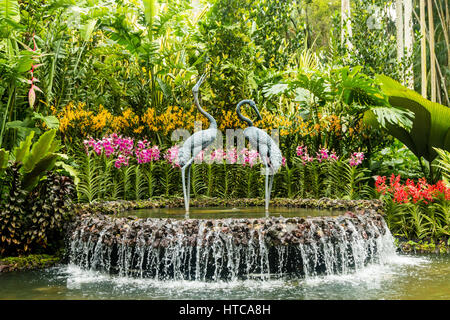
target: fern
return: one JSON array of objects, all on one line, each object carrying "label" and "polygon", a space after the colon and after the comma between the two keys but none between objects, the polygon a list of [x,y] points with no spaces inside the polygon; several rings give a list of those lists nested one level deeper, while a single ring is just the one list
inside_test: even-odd
[{"label": "fern", "polygon": [[336,161],[333,165],[329,167],[329,172],[330,176],[328,181],[331,192],[334,197],[348,199],[368,198],[372,192],[372,188],[366,184],[369,177],[365,174],[369,172],[367,169],[349,165],[346,161]]},{"label": "fern", "polygon": [[407,213],[407,207],[403,205],[395,203],[392,199],[385,198],[385,214],[384,218],[389,228],[395,236],[408,237],[410,230],[409,225],[406,218],[408,214]]},{"label": "fern", "polygon": [[152,198],[154,194],[155,179],[154,174],[154,165],[152,161],[147,169],[146,171],[145,169],[145,174],[147,185],[147,194],[148,198]]},{"label": "fern", "polygon": [[191,182],[193,194],[197,198],[207,187],[204,181],[204,177],[202,164],[199,164],[193,163],[191,169]]},{"label": "fern", "polygon": [[181,185],[181,179],[176,179],[178,175],[176,174],[179,170],[177,168],[173,168],[170,164],[166,163],[165,163],[161,166],[160,170],[161,170],[160,174],[161,180],[160,179],[162,189],[161,192],[165,197],[169,197],[171,194],[177,192],[177,191],[182,188],[176,189],[176,186]]},{"label": "fern", "polygon": [[130,165],[121,169],[121,175],[123,187],[123,199],[128,200],[130,195],[130,191],[132,188],[132,175],[135,167],[134,165]]},{"label": "fern", "polygon": [[110,196],[111,200],[117,200],[123,192],[124,188],[123,187],[123,181],[120,177],[120,173],[118,171],[114,170],[111,175],[112,179],[112,186]]},{"label": "fern", "polygon": [[450,206],[449,201],[443,201],[440,203],[435,204],[436,208],[435,212],[435,216],[437,221],[437,236],[450,236]]},{"label": "fern", "polygon": [[447,183],[450,183],[450,152],[438,148],[434,148],[434,150],[438,153],[439,157],[437,160],[439,164],[435,165],[442,170],[442,175],[444,179]]},{"label": "fern", "polygon": [[134,192],[135,200],[140,200],[145,196],[146,190],[146,184],[147,180],[145,179],[144,178],[144,174],[141,169],[140,165],[135,165],[134,168]]},{"label": "fern", "polygon": [[100,189],[101,187],[100,197],[105,200],[108,196],[108,192],[110,184],[111,186],[113,164],[114,160],[111,158],[107,158],[104,154],[102,158],[103,160],[103,169],[101,175],[101,184]]},{"label": "fern", "polygon": [[210,197],[215,193],[214,174],[214,168],[215,168],[212,163],[207,163],[206,166],[206,179],[207,183],[206,194],[209,198]]},{"label": "fern", "polygon": [[428,228],[430,219],[427,219],[427,216],[423,215],[421,211],[419,206],[417,205],[411,204],[407,204],[407,209],[409,216],[410,223],[412,227],[414,233],[417,238],[421,239],[432,234],[432,229]]},{"label": "fern", "polygon": [[98,199],[99,194],[101,190],[101,182],[102,178],[101,171],[101,166],[97,162],[95,156],[94,157],[91,152],[89,154],[85,154],[81,160],[81,164],[79,172],[79,178],[80,180],[77,186],[77,192],[79,201],[87,201],[90,203]]}]

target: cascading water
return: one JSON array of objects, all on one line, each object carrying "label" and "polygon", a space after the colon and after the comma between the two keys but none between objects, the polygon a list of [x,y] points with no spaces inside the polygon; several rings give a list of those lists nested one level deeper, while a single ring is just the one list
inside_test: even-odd
[{"label": "cascading water", "polygon": [[190,219],[184,220],[162,219],[133,219],[104,216],[83,215],[76,220],[69,236],[70,247],[69,262],[85,269],[99,270],[124,276],[151,278],[158,280],[185,280],[206,281],[247,279],[254,278],[265,280],[275,278],[310,277],[321,274],[344,274],[360,270],[369,263],[383,263],[395,254],[393,238],[382,217],[373,210],[358,214],[348,214],[336,217],[304,218],[225,219],[213,220]]}]

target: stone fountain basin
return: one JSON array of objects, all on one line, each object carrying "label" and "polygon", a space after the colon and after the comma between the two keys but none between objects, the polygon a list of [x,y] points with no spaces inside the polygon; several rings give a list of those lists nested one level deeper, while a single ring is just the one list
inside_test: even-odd
[{"label": "stone fountain basin", "polygon": [[[158,218],[143,218],[125,215],[135,213],[144,206],[126,202],[116,203],[106,203],[80,207],[68,233],[68,243],[71,263],[90,269],[104,270],[126,276],[135,275],[160,279],[188,279],[193,280],[249,278],[255,275],[268,277],[274,274],[278,275],[291,274],[298,276],[321,273],[347,272],[350,268],[357,268],[375,260],[379,260],[387,243],[391,246],[392,238],[381,214],[382,208],[378,202],[350,201],[345,203],[325,200],[321,202],[321,209],[333,209],[330,215],[298,217],[273,216],[257,218],[188,219]],[[291,202],[291,207],[304,208],[309,202],[302,200],[297,202]],[[343,206],[343,210],[338,211],[331,206]]]},{"label": "stone fountain basin", "polygon": [[237,245],[247,245],[257,231],[264,238],[264,242],[271,245],[286,245],[316,242],[321,239],[337,241],[342,237],[343,230],[350,236],[359,236],[365,239],[386,233],[382,216],[373,210],[366,210],[355,213],[348,211],[336,216],[302,217],[235,218],[213,219],[190,219],[138,218],[134,216],[126,217],[118,217],[114,215],[97,215],[85,214],[79,217],[74,223],[74,227],[78,232],[72,233],[71,240],[80,237],[84,241],[98,242],[98,238],[102,235],[101,242],[110,246],[116,244],[137,245],[143,245],[155,247],[167,247],[175,243],[190,246],[196,246],[200,243],[203,246],[211,245],[214,239],[207,234],[219,233],[224,237],[231,237],[233,243]]},{"label": "stone fountain basin", "polygon": [[[234,217],[199,219],[203,214],[192,214],[197,219],[181,219],[184,215],[183,209],[173,210],[183,206],[182,199],[167,201],[144,201],[140,202],[126,201],[105,202],[91,205],[81,205],[76,208],[77,215],[70,229],[70,239],[81,236],[83,240],[96,241],[102,233],[102,243],[109,245],[124,243],[130,245],[139,244],[156,247],[166,247],[172,243],[180,240],[181,234],[185,237],[183,244],[193,246],[199,245],[201,234],[208,240],[207,233],[219,232],[232,238],[233,243],[246,245],[256,229],[263,236],[265,242],[275,245],[284,245],[306,243],[324,238],[338,241],[344,229],[349,235],[357,231],[363,239],[385,233],[382,203],[377,200],[337,200],[325,199],[275,199],[272,204],[271,215],[275,212],[275,216],[256,218]],[[227,213],[233,213],[236,200],[230,200],[226,203],[215,198],[192,203],[193,211],[197,208],[211,207],[215,205],[231,205],[222,208]],[[240,199],[240,210],[246,215],[263,215],[263,208],[254,206],[264,202],[256,199]],[[147,208],[153,209],[158,208],[157,214],[158,218],[139,218],[139,212]],[[175,212],[176,219],[168,218],[161,218],[165,213]],[[214,210],[205,210],[210,217],[221,211],[219,207]],[[301,208],[309,210],[296,211],[285,209]],[[201,245],[210,245],[209,241],[201,241]],[[304,216],[310,212],[316,216]],[[297,211],[300,216],[295,217]]]}]

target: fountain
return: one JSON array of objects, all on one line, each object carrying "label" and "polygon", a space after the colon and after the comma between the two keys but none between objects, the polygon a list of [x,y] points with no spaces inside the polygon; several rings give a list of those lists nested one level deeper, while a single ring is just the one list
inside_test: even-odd
[{"label": "fountain", "polygon": [[85,269],[98,270],[119,275],[164,280],[184,280],[207,281],[247,279],[300,278],[324,274],[344,274],[358,270],[370,263],[380,263],[386,257],[395,253],[392,237],[381,215],[373,208],[351,211],[336,216],[302,217],[236,218],[212,219],[184,219],[120,217],[116,215],[84,213],[73,222],[69,233],[68,242],[70,263],[77,265]]}]

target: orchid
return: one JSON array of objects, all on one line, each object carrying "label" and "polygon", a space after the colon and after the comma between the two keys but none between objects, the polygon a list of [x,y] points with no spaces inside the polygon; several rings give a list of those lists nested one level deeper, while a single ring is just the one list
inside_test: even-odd
[{"label": "orchid", "polygon": [[83,142],[86,154],[92,149],[97,156],[103,154],[108,158],[114,158],[114,166],[118,168],[129,165],[129,161],[135,157],[137,163],[142,164],[157,161],[160,159],[160,151],[157,145],[150,147],[150,142],[146,140],[140,140],[135,144],[133,138],[119,136],[115,133],[112,134],[96,141],[94,138],[85,139]]},{"label": "orchid", "polygon": [[349,161],[349,165],[352,166],[357,166],[362,163],[362,162],[364,159],[364,153],[362,152],[353,152]]}]

